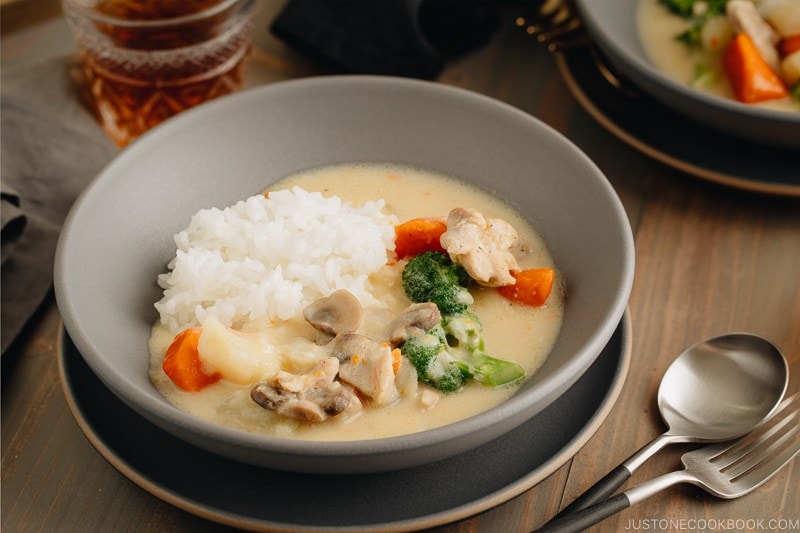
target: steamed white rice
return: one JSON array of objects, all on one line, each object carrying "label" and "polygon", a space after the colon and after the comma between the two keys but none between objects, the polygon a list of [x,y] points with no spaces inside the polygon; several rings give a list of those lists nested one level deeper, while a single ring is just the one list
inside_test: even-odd
[{"label": "steamed white rice", "polygon": [[164,290],[162,299],[155,304],[162,322],[173,333],[202,323],[208,315],[213,315],[225,325],[245,329],[300,316],[306,306],[338,289],[348,289],[365,305],[372,302],[368,277],[387,263],[387,252],[394,249],[394,217],[383,214],[384,200],[370,201],[359,207],[352,206],[336,196],[327,197],[295,187],[290,190],[271,191],[268,197],[256,195],[225,209],[214,208],[201,210],[193,216],[188,227],[174,236],[177,253],[168,266],[169,272],[158,276],[158,284]]}]

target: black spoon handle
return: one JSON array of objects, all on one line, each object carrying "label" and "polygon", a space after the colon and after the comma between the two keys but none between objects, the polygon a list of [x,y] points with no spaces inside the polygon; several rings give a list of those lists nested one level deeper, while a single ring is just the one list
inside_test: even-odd
[{"label": "black spoon handle", "polygon": [[620,464],[592,486],[557,514],[554,519],[560,518],[564,516],[586,508],[608,498],[631,477],[632,473],[624,464]]}]

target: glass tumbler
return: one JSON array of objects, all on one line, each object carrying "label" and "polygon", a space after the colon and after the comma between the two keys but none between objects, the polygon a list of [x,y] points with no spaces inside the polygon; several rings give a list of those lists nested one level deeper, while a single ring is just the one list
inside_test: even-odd
[{"label": "glass tumbler", "polygon": [[120,146],[124,146],[150,128],[186,109],[242,88],[244,83],[245,65],[252,43],[253,12],[255,0],[62,0],[63,11],[78,46],[83,69],[82,84],[86,99],[108,136]]}]

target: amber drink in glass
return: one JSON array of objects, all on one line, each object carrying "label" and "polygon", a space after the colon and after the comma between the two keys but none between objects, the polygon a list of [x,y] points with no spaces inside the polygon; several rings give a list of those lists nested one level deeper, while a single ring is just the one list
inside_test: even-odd
[{"label": "amber drink in glass", "polygon": [[245,63],[252,45],[252,16],[255,0],[62,0],[64,13],[78,45],[83,69],[81,81],[86,99],[106,132],[119,146],[124,146],[150,128],[186,109],[243,87]]}]

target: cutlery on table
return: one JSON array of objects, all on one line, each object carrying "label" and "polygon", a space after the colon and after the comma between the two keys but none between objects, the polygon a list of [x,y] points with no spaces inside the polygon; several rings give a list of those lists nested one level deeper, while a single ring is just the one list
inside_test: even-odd
[{"label": "cutlery on table", "polygon": [[796,393],[781,403],[776,413],[752,432],[732,443],[728,442],[710,445],[686,453],[680,458],[685,468],[658,477],[594,505],[554,519],[535,532],[577,533],[677,483],[691,483],[718,497],[727,499],[738,498],[754,490],[767,481],[800,452],[800,393]]},{"label": "cutlery on table", "polygon": [[788,364],[779,349],[766,339],[752,334],[732,333],[711,338],[691,346],[676,358],[662,377],[658,392],[658,408],[668,429],[610,472],[560,512],[555,519],[608,498],[629,478],[635,470],[666,445],[674,443],[709,443],[726,441],[746,434],[766,419],[776,408],[783,398],[788,384]]}]

